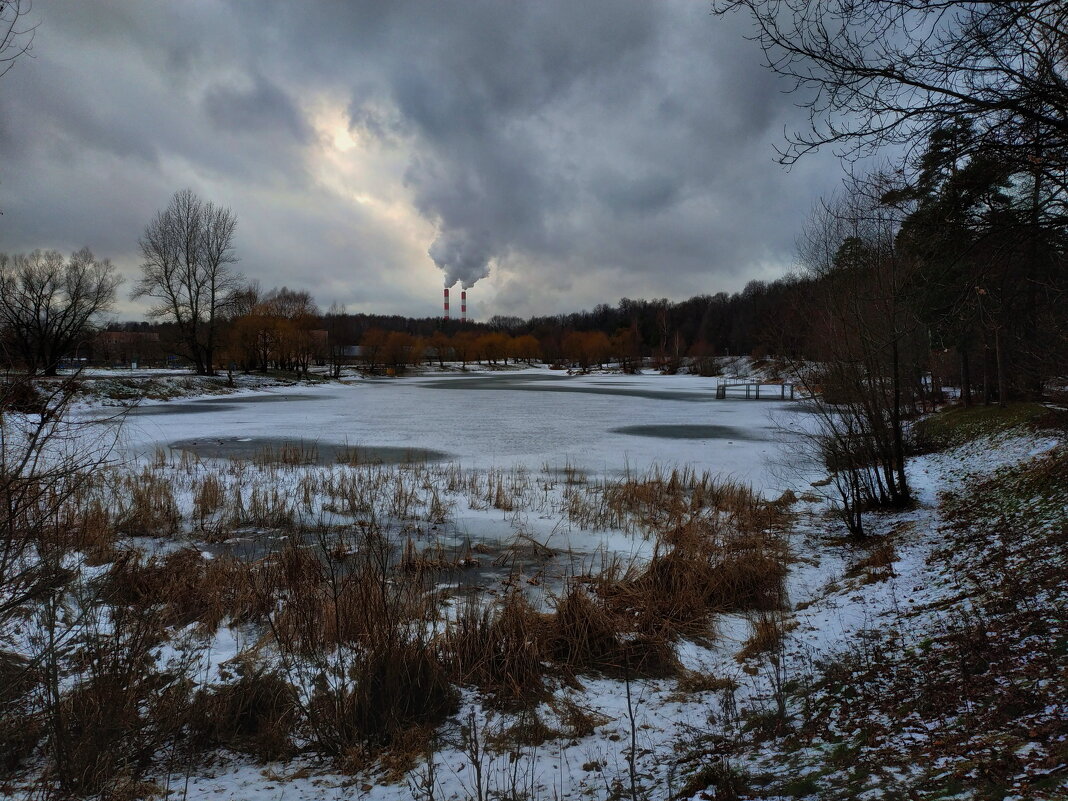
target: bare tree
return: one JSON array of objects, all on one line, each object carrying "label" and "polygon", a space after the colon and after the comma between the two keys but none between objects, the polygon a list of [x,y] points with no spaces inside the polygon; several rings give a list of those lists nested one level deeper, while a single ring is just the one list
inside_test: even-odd
[{"label": "bare tree", "polygon": [[[334,302],[330,307],[324,319],[324,323],[328,337],[328,348],[330,372],[332,378],[339,379],[346,360],[345,356],[346,348],[354,339],[351,322],[344,305]],[[438,349],[437,356],[442,359],[441,351]]]},{"label": "bare tree", "polygon": [[31,375],[40,372],[53,377],[63,357],[70,354],[91,334],[98,319],[112,307],[117,286],[121,282],[109,260],[97,260],[88,249],[81,249],[65,261],[59,251],[36,251],[30,254],[0,255],[0,330],[11,357],[22,364]]},{"label": "bare tree", "polygon": [[30,51],[36,26],[26,22],[26,16],[31,9],[31,3],[27,0],[0,0],[0,77],[7,73],[13,66],[18,57]]},{"label": "bare tree", "polygon": [[862,149],[891,141],[923,143],[931,132],[951,119],[971,118],[987,143],[997,141],[1019,161],[1033,158],[1041,142],[1042,160],[1053,170],[1064,170],[1068,156],[1068,6],[1061,0],[1031,0],[1027,2],[971,2],[957,0],[713,0],[716,12],[747,9],[754,21],[768,67],[794,81],[810,114],[811,130],[795,134],[782,157],[785,163],[830,142]]},{"label": "bare tree", "polygon": [[810,342],[808,350],[818,366],[798,370],[800,379],[813,397],[814,424],[810,442],[830,471],[845,523],[854,536],[864,536],[862,512],[872,507],[905,505],[911,497],[905,470],[905,425],[914,405],[920,364],[925,354],[924,337],[910,303],[912,267],[895,246],[900,223],[893,211],[865,192],[863,186],[855,186],[853,194],[819,207],[800,241],[800,261],[815,281],[807,307]]},{"label": "bare tree", "polygon": [[147,296],[158,301],[149,311],[150,316],[169,320],[176,324],[180,349],[193,363],[198,375],[214,375],[214,357],[223,314],[233,295],[242,288],[242,277],[229,266],[237,261],[233,251],[233,240],[237,220],[232,211],[201,200],[191,189],[176,192],[167,208],[159,212],[145,230],[140,240],[143,274],[131,296],[135,299]]}]

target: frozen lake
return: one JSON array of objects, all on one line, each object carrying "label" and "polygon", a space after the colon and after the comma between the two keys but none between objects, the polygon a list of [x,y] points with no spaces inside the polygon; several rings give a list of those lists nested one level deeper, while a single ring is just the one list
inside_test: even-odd
[{"label": "frozen lake", "polygon": [[715,400],[716,379],[684,375],[607,375],[573,376],[541,370],[415,378],[362,380],[350,383],[287,388],[217,398],[148,404],[133,410],[125,425],[124,444],[135,454],[161,447],[183,447],[206,457],[249,456],[269,443],[298,442],[314,446],[327,461],[340,447],[355,446],[385,461],[404,461],[408,451],[420,458],[453,460],[466,468],[515,467],[555,470],[569,466],[595,476],[615,476],[626,470],[642,473],[655,464],[664,467],[690,465],[701,471],[730,476],[771,493],[791,483],[777,476],[778,430],[795,428],[801,408],[796,402]]}]

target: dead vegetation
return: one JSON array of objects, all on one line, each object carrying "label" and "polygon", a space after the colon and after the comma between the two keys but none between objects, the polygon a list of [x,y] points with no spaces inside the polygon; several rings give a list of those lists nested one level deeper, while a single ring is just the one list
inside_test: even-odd
[{"label": "dead vegetation", "polygon": [[[961,485],[961,490],[942,496],[940,539],[945,543],[928,560],[953,589],[924,605],[909,605],[897,613],[892,625],[862,630],[802,675],[783,675],[777,688],[794,720],[789,726],[759,710],[748,711],[744,731],[731,742],[716,744],[716,759],[746,761],[746,798],[814,796],[831,799],[860,798],[891,775],[893,791],[908,798],[997,798],[1060,799],[1065,792],[1064,743],[1068,735],[1065,696],[1066,655],[1064,554],[1068,517],[1068,457],[1062,444],[1046,454]],[[848,571],[861,585],[893,577],[901,542],[893,537],[909,529],[907,523],[896,526],[889,538],[868,545]],[[775,613],[752,615],[751,637],[738,657],[765,665],[782,658],[783,627]]]},{"label": "dead vegetation", "polygon": [[[63,490],[33,496],[54,503],[47,516],[7,521],[34,532],[25,554],[38,558],[34,595],[22,599],[41,635],[28,662],[13,652],[0,651],[0,739],[10,777],[37,755],[48,767],[42,780],[59,793],[141,793],[145,769],[187,766],[222,747],[271,761],[311,748],[348,771],[379,761],[403,773],[458,706],[458,688],[469,687],[519,719],[499,737],[516,748],[536,748],[547,738],[586,736],[606,721],[592,710],[559,701],[554,692],[594,675],[629,679],[680,674],[676,645],[681,638],[712,638],[717,612],[780,608],[788,553],[782,536],[790,505],[766,503],[748,489],[682,470],[596,482],[570,467],[562,477],[521,470],[464,471],[451,464],[354,465],[354,457],[323,465],[313,445],[264,450],[248,461],[212,462],[186,452],[159,450],[148,462],[73,474]],[[553,576],[549,570],[566,556],[532,535],[520,523],[520,514],[555,516],[565,525],[598,530],[611,527],[650,544],[651,555],[623,563],[602,554],[577,574]],[[500,512],[516,534],[493,548],[473,542],[447,548],[430,532],[447,525],[456,504]],[[447,594],[438,587],[443,573],[478,568],[500,570],[505,593],[495,596],[485,587]],[[242,632],[238,656],[211,671],[205,667],[219,631]],[[557,706],[558,723],[547,724],[534,709],[544,701]]]}]

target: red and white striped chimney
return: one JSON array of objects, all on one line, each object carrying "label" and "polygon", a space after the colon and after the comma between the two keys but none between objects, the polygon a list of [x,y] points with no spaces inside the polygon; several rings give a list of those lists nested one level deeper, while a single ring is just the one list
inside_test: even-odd
[{"label": "red and white striped chimney", "polygon": [[444,291],[444,320],[449,320],[449,288],[445,286]]},{"label": "red and white striped chimney", "polygon": [[466,290],[461,290],[461,322],[466,323],[467,317],[467,295]]}]

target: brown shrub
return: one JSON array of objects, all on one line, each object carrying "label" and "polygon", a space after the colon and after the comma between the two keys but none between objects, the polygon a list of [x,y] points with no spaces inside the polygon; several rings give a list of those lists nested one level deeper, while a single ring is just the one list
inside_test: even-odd
[{"label": "brown shrub", "polygon": [[242,674],[237,681],[202,690],[196,694],[190,709],[190,739],[198,748],[207,749],[221,746],[252,754],[264,760],[281,759],[291,755],[294,749],[291,737],[298,718],[297,698],[293,687],[281,677],[262,668],[241,666]]},{"label": "brown shrub", "polygon": [[229,614],[239,620],[250,616],[250,603],[245,591],[244,572],[235,560],[225,557],[205,559],[198,549],[184,548],[160,557],[146,557],[138,551],[121,551],[104,577],[100,597],[107,602],[136,610],[160,609],[164,626],[179,626],[198,623],[213,632]]},{"label": "brown shrub", "polygon": [[460,611],[455,620],[449,622],[442,640],[442,647],[456,681],[474,685],[487,692],[500,704],[508,706],[534,703],[545,696],[546,661],[547,653],[545,633],[548,616],[536,611],[520,591],[512,591],[498,607],[482,603],[480,599],[470,600]]},{"label": "brown shrub", "polygon": [[42,677],[39,671],[25,657],[12,652],[0,651],[0,770],[12,771],[33,752],[44,733],[43,722],[33,702],[33,691]]}]

